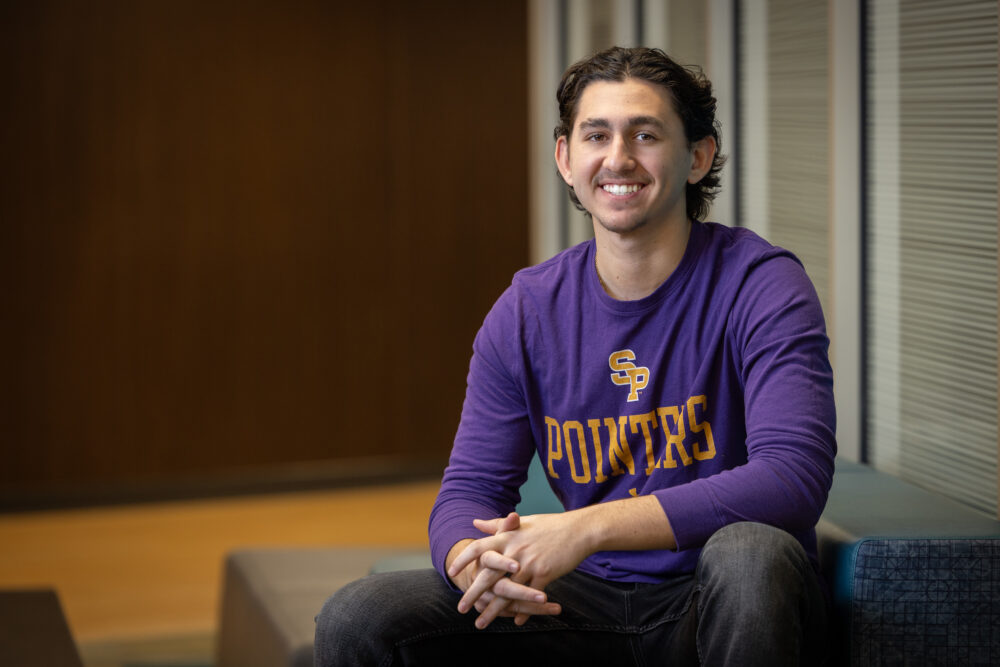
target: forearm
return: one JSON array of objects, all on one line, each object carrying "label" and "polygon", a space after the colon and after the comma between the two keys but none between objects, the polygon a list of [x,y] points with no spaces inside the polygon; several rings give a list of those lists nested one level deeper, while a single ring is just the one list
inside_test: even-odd
[{"label": "forearm", "polygon": [[823,511],[834,467],[834,448],[817,438],[801,440],[804,444],[758,445],[751,460],[730,470],[685,484],[655,491],[652,495],[669,511],[678,550],[696,549],[702,546],[717,530],[730,523],[749,521],[775,526],[799,537],[808,537]]},{"label": "forearm", "polygon": [[574,531],[584,543],[584,551],[587,556],[599,551],[627,551],[676,549],[676,541],[668,518],[660,502],[652,495],[626,499],[597,504],[566,513],[568,519],[575,524]]},{"label": "forearm", "polygon": [[634,551],[676,549],[676,542],[669,519],[659,501],[653,496],[642,496],[592,505],[563,513],[531,515],[517,518],[517,526],[501,528],[507,519],[476,520],[476,527],[491,536],[476,540],[462,540],[455,543],[447,554],[447,572],[452,581],[459,582],[466,567],[488,552],[499,553],[519,566],[517,579],[542,589],[552,580],[574,569],[585,559],[598,551]]}]

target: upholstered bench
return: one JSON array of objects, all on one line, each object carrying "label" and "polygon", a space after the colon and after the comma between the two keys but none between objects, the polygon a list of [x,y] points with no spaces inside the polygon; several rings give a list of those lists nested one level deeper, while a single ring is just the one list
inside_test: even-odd
[{"label": "upholstered bench", "polygon": [[831,496],[817,529],[822,570],[832,589],[841,664],[862,665],[1000,665],[1000,523],[963,505],[863,465],[838,460]]},{"label": "upholstered bench", "polygon": [[25,590],[0,590],[0,665],[23,667],[82,667],[83,664],[68,625],[57,592],[51,589],[29,589]]},{"label": "upholstered bench", "polygon": [[[960,664],[1000,664],[1000,523],[954,502],[864,466],[839,461],[829,502],[818,527],[821,567],[831,585],[836,613],[834,622],[840,663],[853,665]],[[217,657],[219,667],[306,667],[312,664],[313,620],[328,595],[340,586],[371,571],[431,566],[428,554],[385,549],[328,548],[324,549],[248,549],[232,553],[226,560]],[[560,510],[536,460],[522,493],[524,514]]]}]

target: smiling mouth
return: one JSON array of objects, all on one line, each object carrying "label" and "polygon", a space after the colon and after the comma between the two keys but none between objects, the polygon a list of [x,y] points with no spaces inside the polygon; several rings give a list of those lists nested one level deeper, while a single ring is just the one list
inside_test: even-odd
[{"label": "smiling mouth", "polygon": [[610,194],[619,196],[631,194],[639,191],[643,186],[639,184],[606,184],[600,187]]}]

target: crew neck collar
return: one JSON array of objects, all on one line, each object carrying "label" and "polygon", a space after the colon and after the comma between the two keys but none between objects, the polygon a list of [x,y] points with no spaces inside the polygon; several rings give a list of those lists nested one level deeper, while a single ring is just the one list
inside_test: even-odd
[{"label": "crew neck collar", "polygon": [[671,275],[650,294],[638,300],[618,300],[607,294],[601,284],[596,267],[596,240],[591,238],[587,251],[587,264],[588,284],[600,303],[611,310],[624,313],[635,313],[644,311],[658,304],[682,285],[686,280],[696,262],[698,251],[703,246],[704,232],[704,224],[696,220],[691,222],[691,227],[684,254],[680,262]]}]

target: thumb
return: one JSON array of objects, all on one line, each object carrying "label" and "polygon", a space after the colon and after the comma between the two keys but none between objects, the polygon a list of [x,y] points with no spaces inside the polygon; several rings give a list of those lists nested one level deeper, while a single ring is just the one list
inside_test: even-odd
[{"label": "thumb", "polygon": [[512,512],[501,520],[500,528],[497,531],[497,533],[519,529],[520,525],[520,517],[516,512]]},{"label": "thumb", "polygon": [[481,531],[488,534],[493,535],[508,531],[515,530],[520,527],[520,517],[516,512],[512,512],[505,517],[490,519],[474,519],[473,523],[476,528]]}]

